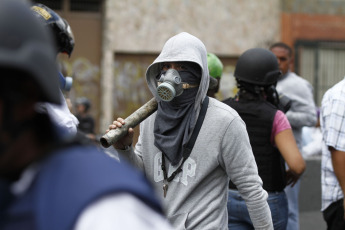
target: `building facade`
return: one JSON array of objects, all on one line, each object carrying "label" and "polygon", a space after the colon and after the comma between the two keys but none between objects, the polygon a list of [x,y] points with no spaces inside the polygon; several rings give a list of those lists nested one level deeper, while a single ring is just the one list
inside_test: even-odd
[{"label": "building facade", "polygon": [[225,67],[221,83],[221,92],[216,96],[220,99],[235,95],[236,89],[233,76],[234,66],[239,55],[249,48],[258,47],[266,48],[275,41],[283,41],[295,48],[295,71],[312,83],[315,89],[315,98],[318,103],[324,91],[341,78],[345,72],[343,63],[345,54],[343,50],[345,38],[345,2],[340,0],[224,0],[206,1],[202,0],[46,0],[38,1],[51,7],[68,20],[75,35],[76,45],[71,58],[61,58],[67,74],[74,77],[74,86],[70,95],[72,100],[80,96],[88,96],[92,102],[92,112],[97,122],[97,132],[102,134],[115,117],[126,117],[153,97],[145,84],[145,71],[159,53],[168,38],[183,31],[191,33],[203,41],[208,51],[217,54],[223,62]]}]

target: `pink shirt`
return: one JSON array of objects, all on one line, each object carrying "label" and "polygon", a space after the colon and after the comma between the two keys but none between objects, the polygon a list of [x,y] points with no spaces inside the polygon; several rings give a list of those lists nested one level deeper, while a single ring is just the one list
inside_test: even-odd
[{"label": "pink shirt", "polygon": [[278,110],[277,109],[274,120],[271,135],[271,143],[274,144],[275,144],[274,139],[275,136],[282,131],[286,130],[287,129],[291,129],[291,126],[286,116],[282,111]]}]

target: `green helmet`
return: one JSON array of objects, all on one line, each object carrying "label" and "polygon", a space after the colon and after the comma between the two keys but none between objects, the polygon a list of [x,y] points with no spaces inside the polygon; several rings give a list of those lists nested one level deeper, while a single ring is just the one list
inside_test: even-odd
[{"label": "green helmet", "polygon": [[219,58],[216,55],[212,53],[208,53],[207,55],[208,67],[210,76],[212,76],[214,78],[221,78],[223,70],[223,65]]}]

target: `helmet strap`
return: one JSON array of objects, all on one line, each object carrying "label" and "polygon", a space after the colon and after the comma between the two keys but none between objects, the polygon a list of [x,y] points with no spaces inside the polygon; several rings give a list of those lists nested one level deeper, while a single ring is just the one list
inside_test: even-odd
[{"label": "helmet strap", "polygon": [[256,85],[242,81],[237,79],[237,87],[241,90],[239,91],[245,92],[249,92],[256,95],[262,95],[262,93],[264,90],[265,89],[261,86]]},{"label": "helmet strap", "polygon": [[274,106],[278,107],[279,103],[280,103],[279,96],[278,91],[277,93],[275,86],[273,85],[271,85],[267,87],[266,86],[265,90],[267,97],[267,101],[274,105]]}]

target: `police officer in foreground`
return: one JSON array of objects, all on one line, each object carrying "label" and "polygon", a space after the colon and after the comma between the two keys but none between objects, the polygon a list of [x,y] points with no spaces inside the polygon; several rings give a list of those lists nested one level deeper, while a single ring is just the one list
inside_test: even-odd
[{"label": "police officer in foreground", "polygon": [[[75,43],[73,33],[70,26],[66,20],[61,17],[54,11],[48,7],[43,4],[36,3],[31,6],[32,13],[51,31],[53,36],[56,53],[56,57],[60,54],[66,54],[69,58],[73,51]],[[47,112],[54,122],[61,127],[61,128],[65,133],[65,138],[69,138],[75,136],[77,132],[78,120],[71,112],[68,107],[67,103],[63,94],[63,92],[69,92],[72,86],[72,78],[63,76],[63,75],[59,70],[59,80],[61,104],[59,105],[54,104],[50,103],[43,103],[39,105],[40,109]]]},{"label": "police officer in foreground", "polygon": [[2,0],[0,6],[0,75],[1,79],[0,92],[0,229],[48,229],[52,230],[83,229],[171,229],[161,214],[161,208],[153,195],[153,191],[148,183],[140,173],[124,163],[119,163],[98,150],[95,146],[82,146],[76,142],[67,143],[61,140],[59,129],[46,113],[37,112],[36,107],[37,102],[61,103],[58,85],[58,73],[55,63],[55,51],[50,34],[33,15],[27,4],[17,0]]}]

